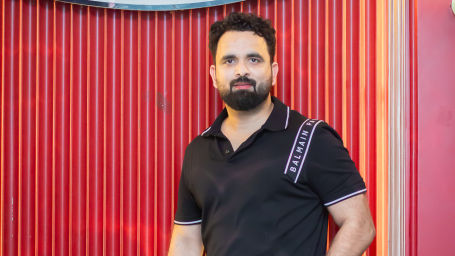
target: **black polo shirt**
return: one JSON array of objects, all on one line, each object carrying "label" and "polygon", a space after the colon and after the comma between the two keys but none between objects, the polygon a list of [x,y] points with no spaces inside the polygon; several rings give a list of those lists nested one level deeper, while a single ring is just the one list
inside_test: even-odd
[{"label": "black polo shirt", "polygon": [[338,134],[323,121],[308,119],[297,112],[290,109],[276,98],[272,97],[274,108],[268,119],[260,129],[253,134],[235,151],[221,131],[221,124],[228,114],[225,108],[212,125],[190,143],[186,150],[182,170],[178,198],[178,206],[174,223],[181,225],[201,224],[202,238],[208,256],[271,255],[326,255],[328,213],[326,207],[366,191],[365,185]]}]

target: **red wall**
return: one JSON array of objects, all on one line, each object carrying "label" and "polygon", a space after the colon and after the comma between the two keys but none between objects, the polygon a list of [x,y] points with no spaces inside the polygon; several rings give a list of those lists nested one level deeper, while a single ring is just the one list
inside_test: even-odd
[{"label": "red wall", "polygon": [[207,45],[209,24],[232,11],[253,12],[270,19],[277,30],[277,60],[280,66],[278,81],[273,93],[293,108],[312,118],[324,119],[339,131],[366,181],[373,217],[378,226],[378,235],[366,255],[380,255],[386,250],[387,232],[386,154],[387,86],[384,69],[387,65],[383,47],[386,33],[377,31],[378,27],[385,28],[385,2],[372,0],[251,0],[240,3],[210,8],[170,12],[145,12],[112,10],[67,4],[50,0],[30,1],[5,0],[0,3],[1,51],[1,128],[0,255],[166,255],[175,207],[175,201],[183,152],[189,141],[207,127],[221,110],[222,103],[210,83],[208,67],[211,60]]},{"label": "red wall", "polygon": [[[359,162],[369,188],[369,197],[375,220],[382,220],[384,211],[378,188],[382,187],[375,175],[385,170],[378,170],[376,150],[383,141],[376,130],[376,120],[384,120],[376,110],[383,98],[378,88],[387,86],[377,82],[376,59],[381,57],[375,50],[381,34],[376,32],[377,11],[384,1],[365,0],[364,11],[358,1],[320,0],[252,0],[239,4],[189,11],[165,12],[134,12],[82,7],[45,0],[37,1],[5,1],[0,4],[1,50],[1,128],[0,255],[99,254],[134,254],[165,255],[174,211],[176,188],[183,151],[189,140],[204,129],[221,109],[221,103],[209,81],[207,69],[210,59],[206,45],[208,25],[234,9],[257,13],[271,19],[278,32],[277,60],[281,64],[278,85],[273,93],[294,108],[314,118],[325,119],[341,133],[355,161]],[[450,0],[409,0],[417,3],[415,70],[414,75],[418,98],[411,106],[417,106],[417,125],[410,127],[418,132],[414,145],[418,145],[417,156],[410,160],[416,163],[416,186],[417,220],[410,233],[417,230],[417,255],[453,255],[455,246],[447,231],[455,229],[455,206],[453,202],[455,154],[455,18],[450,9]],[[386,229],[380,228],[380,241],[369,248],[369,255],[376,255],[387,241]],[[366,26],[363,33],[358,20]]]},{"label": "red wall", "polygon": [[437,255],[454,255],[455,249],[455,244],[451,235],[451,230],[455,230],[455,202],[454,197],[455,191],[454,187],[455,177],[455,17],[450,8],[450,0],[419,0],[417,8],[418,80],[418,199],[418,234],[417,247],[418,255],[424,256]]}]

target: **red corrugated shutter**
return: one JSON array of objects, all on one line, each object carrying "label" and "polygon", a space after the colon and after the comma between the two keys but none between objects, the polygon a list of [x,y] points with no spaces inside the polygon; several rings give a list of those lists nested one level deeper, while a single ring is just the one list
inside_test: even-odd
[{"label": "red corrugated shutter", "polygon": [[166,255],[175,207],[180,168],[186,145],[213,121],[223,106],[209,78],[208,70],[211,60],[207,46],[209,25],[232,11],[252,12],[270,19],[277,30],[277,44],[276,59],[280,66],[279,78],[273,94],[302,113],[312,118],[324,119],[338,130],[367,183],[371,209],[378,226],[378,244],[374,241],[367,255],[386,252],[387,222],[386,180],[376,177],[386,173],[387,123],[387,78],[383,68],[387,61],[383,43],[387,35],[384,31],[386,19],[377,17],[385,7],[384,1],[364,0],[256,0],[211,8],[169,12],[146,12],[111,10],[41,0],[37,2],[6,0],[1,5],[1,165],[1,251],[3,255]]}]

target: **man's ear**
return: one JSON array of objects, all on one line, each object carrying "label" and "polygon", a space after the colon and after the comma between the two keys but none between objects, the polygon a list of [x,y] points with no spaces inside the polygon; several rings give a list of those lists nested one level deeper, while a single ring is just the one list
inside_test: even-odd
[{"label": "man's ear", "polygon": [[209,69],[210,75],[211,76],[214,88],[217,88],[216,75],[216,70],[215,65],[211,65]]},{"label": "man's ear", "polygon": [[272,85],[275,85],[277,81],[277,77],[279,69],[278,64],[277,62],[273,62],[272,65]]}]

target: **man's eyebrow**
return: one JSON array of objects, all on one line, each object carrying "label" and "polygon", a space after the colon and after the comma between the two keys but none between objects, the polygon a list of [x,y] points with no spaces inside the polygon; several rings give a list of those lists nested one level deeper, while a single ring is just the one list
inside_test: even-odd
[{"label": "man's eyebrow", "polygon": [[264,58],[262,57],[263,56],[257,53],[250,53],[246,55],[248,56],[246,57],[251,58],[258,58],[262,60],[264,60]]},{"label": "man's eyebrow", "polygon": [[236,56],[232,54],[228,55],[226,55],[221,58],[221,61],[225,61],[224,60],[236,58]]}]

